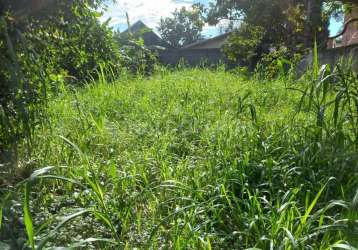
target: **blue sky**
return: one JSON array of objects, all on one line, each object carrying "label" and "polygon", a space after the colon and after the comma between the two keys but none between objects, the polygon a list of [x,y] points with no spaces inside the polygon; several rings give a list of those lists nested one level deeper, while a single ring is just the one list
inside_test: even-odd
[{"label": "blue sky", "polygon": [[330,32],[331,36],[332,36],[338,33],[342,28],[342,24],[341,22],[337,22],[334,18],[332,18],[330,24]]},{"label": "blue sky", "polygon": [[[130,22],[133,23],[141,19],[148,27],[155,29],[158,25],[159,21],[161,17],[169,17],[176,8],[187,7],[191,6],[192,4],[200,2],[207,5],[210,0],[117,0],[116,3],[110,3],[107,10],[102,17],[102,21],[104,21],[111,17],[110,25],[121,31],[125,30],[127,26],[125,13],[128,12],[130,18]],[[204,36],[209,37],[219,34],[219,28],[217,27],[205,26],[203,32]],[[337,23],[336,21],[332,19],[331,24],[330,30],[332,35],[337,33],[341,27],[341,23]]]}]

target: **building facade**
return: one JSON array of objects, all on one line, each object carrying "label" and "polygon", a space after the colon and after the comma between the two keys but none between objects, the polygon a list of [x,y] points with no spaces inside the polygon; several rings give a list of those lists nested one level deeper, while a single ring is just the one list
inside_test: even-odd
[{"label": "building facade", "polygon": [[350,20],[358,18],[358,6],[355,6],[346,14],[344,20],[344,24],[350,23],[345,27],[342,27],[345,29],[343,34],[340,37],[336,38],[332,38],[328,40],[328,44],[327,45],[328,49],[332,49],[333,48],[349,46],[351,45],[358,44],[358,21],[356,21],[350,22]]},{"label": "building facade", "polygon": [[[340,46],[348,46],[354,44],[358,44],[358,20],[357,22],[353,22],[349,24],[342,38],[342,45]],[[357,6],[353,8],[352,9],[345,17],[345,23],[354,18],[358,18],[358,6]]]}]

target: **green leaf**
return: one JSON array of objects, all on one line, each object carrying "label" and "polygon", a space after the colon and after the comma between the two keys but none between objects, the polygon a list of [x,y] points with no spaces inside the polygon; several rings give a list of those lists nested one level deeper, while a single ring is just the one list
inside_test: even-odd
[{"label": "green leaf", "polygon": [[33,250],[35,249],[34,236],[33,224],[31,215],[30,206],[30,197],[31,183],[29,182],[27,182],[25,186],[25,194],[23,207],[24,213],[24,220],[27,234],[29,243],[30,243],[31,247]]},{"label": "green leaf", "polygon": [[210,238],[208,236],[207,238],[207,248],[208,250],[212,250],[212,247],[210,242]]},{"label": "green leaf", "polygon": [[114,241],[109,239],[101,238],[87,238],[89,239],[82,240],[73,244],[72,244],[67,247],[55,247],[50,249],[53,250],[71,250],[85,247],[88,243],[100,242],[112,244],[110,245],[115,245],[118,243]]},{"label": "green leaf", "polygon": [[0,208],[0,229],[1,231],[2,224],[3,210],[3,206],[1,203]]},{"label": "green leaf", "polygon": [[320,190],[315,197],[306,211],[304,215],[301,220],[301,222],[297,230],[295,235],[298,236],[300,235],[307,221],[308,217],[315,206],[322,193],[326,187],[330,180],[334,179],[335,178],[330,178],[327,182]]},{"label": "green leaf", "polygon": [[345,249],[348,250],[356,250],[358,249],[354,247],[346,244],[340,243],[338,243],[331,246],[331,248]]},{"label": "green leaf", "polygon": [[118,237],[117,232],[115,228],[109,219],[106,215],[98,211],[93,211],[92,213],[106,225],[110,228],[114,237],[116,238]]},{"label": "green leaf", "polygon": [[3,216],[4,210],[4,208],[5,204],[10,195],[10,193],[7,193],[9,194],[5,195],[0,202],[0,231],[2,227]]},{"label": "green leaf", "polygon": [[313,79],[316,80],[318,79],[319,73],[319,66],[318,49],[317,43],[316,39],[314,43],[313,56]]},{"label": "green leaf", "polygon": [[290,231],[286,228],[282,228],[285,232],[287,236],[291,242],[294,249],[296,249],[298,246],[296,241],[294,237]]},{"label": "green leaf", "polygon": [[20,186],[24,184],[24,183],[28,184],[26,183],[32,182],[38,178],[42,176],[41,175],[45,174],[49,172],[55,168],[54,166],[48,166],[34,171],[30,176],[30,177],[18,183],[17,186]]},{"label": "green leaf", "polygon": [[70,221],[83,214],[88,213],[91,211],[87,209],[81,209],[81,210],[74,213],[68,216],[64,217],[62,221],[50,232],[46,238],[41,241],[38,247],[38,250],[41,250],[50,239],[55,235],[58,230],[64,226]]}]

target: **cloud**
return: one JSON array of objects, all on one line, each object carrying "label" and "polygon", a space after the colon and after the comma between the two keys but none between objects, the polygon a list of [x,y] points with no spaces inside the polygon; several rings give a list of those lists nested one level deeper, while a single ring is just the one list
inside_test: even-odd
[{"label": "cloud", "polygon": [[101,18],[102,21],[105,21],[109,18],[111,18],[110,25],[111,27],[118,27],[121,31],[126,23],[126,13],[128,13],[130,18],[130,22],[134,23],[139,20],[141,20],[149,27],[154,29],[157,27],[161,17],[169,17],[176,8],[187,7],[197,1],[189,0],[178,1],[170,0],[119,0],[115,3],[109,4],[108,9]]},{"label": "cloud", "polygon": [[[111,18],[109,25],[122,31],[127,28],[126,13],[127,11],[128,13],[132,24],[139,20],[141,20],[150,28],[156,29],[159,23],[161,17],[166,17],[171,16],[171,13],[177,8],[188,7],[195,3],[199,2],[206,5],[212,0],[117,0],[116,3],[110,3],[107,10],[101,18],[102,23],[103,22]],[[227,26],[227,22],[224,20],[215,27],[211,26],[205,26],[202,33],[207,37],[218,35],[220,33],[220,29]],[[342,24],[332,19],[331,21],[330,30],[331,34],[337,33]]]}]

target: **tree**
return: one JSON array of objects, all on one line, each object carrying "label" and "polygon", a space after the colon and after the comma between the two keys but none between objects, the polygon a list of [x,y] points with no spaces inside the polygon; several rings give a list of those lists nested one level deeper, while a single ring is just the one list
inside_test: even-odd
[{"label": "tree", "polygon": [[116,66],[121,62],[119,52],[111,31],[106,25],[99,22],[97,9],[103,5],[104,0],[71,0],[67,1],[59,0],[2,0],[0,4],[0,148],[0,165],[11,158],[16,158],[16,150],[23,138],[27,138],[27,151],[30,156],[31,135],[35,126],[44,118],[43,107],[49,95],[48,90],[54,90],[60,82],[82,82],[89,79],[97,73],[101,64]]},{"label": "tree", "polygon": [[[241,21],[241,25],[238,29],[231,33],[228,44],[223,48],[230,60],[236,57],[246,66],[248,66],[252,69],[262,54],[267,53],[273,48],[283,46],[289,47],[298,50],[297,45],[303,43],[303,38],[298,34],[302,34],[303,26],[303,20],[300,18],[302,6],[295,4],[295,0],[230,0],[226,1],[218,0],[210,5],[208,13],[208,19],[209,24],[215,25],[223,19],[227,19],[233,21]],[[250,45],[243,49],[237,49],[245,44]]]},{"label": "tree", "polygon": [[231,20],[240,20],[255,26],[262,26],[265,30],[269,39],[275,42],[280,42],[280,38],[284,38],[284,42],[291,47],[294,45],[302,45],[306,48],[311,48],[315,40],[323,47],[325,47],[329,35],[328,28],[329,20],[332,15],[336,16],[342,9],[342,5],[349,5],[356,4],[356,0],[342,0],[340,1],[334,0],[261,0],[217,0],[209,7],[208,17],[208,21],[213,24],[224,18]]},{"label": "tree", "polygon": [[251,69],[253,69],[258,59],[257,56],[260,54],[259,47],[265,34],[265,32],[262,27],[258,26],[253,26],[243,23],[240,28],[234,31],[228,38],[227,44],[224,45],[223,48],[224,53],[226,54],[229,60],[235,63],[239,63],[242,65],[248,66]]},{"label": "tree", "polygon": [[164,41],[165,41],[175,48],[178,48],[192,43],[202,39],[201,32],[203,28],[205,23],[203,13],[204,9],[202,5],[197,4],[193,5],[191,9],[187,9],[184,7],[179,10],[178,9],[173,12],[173,17],[169,18],[161,18],[160,23],[158,29]]},{"label": "tree", "polygon": [[[267,53],[273,48],[285,47],[293,53],[299,52],[302,53],[307,48],[311,48],[316,37],[319,44],[325,47],[328,36],[328,30],[329,18],[323,7],[323,0],[224,0],[217,0],[210,5],[208,13],[208,22],[211,24],[217,24],[221,19],[238,20],[246,24],[243,28],[247,29],[260,27],[264,33],[256,48],[251,48],[250,54],[253,50],[260,57],[261,54]],[[238,36],[237,39],[231,39],[231,41],[238,41],[241,39],[251,40],[252,38],[242,32],[234,32],[231,36]]]},{"label": "tree", "polygon": [[305,31],[304,35],[305,39],[304,43],[305,47],[311,47],[315,40],[321,47],[325,47],[329,34],[328,30],[329,18],[323,7],[324,1],[322,0],[306,0],[305,3],[306,10],[306,14]]}]

